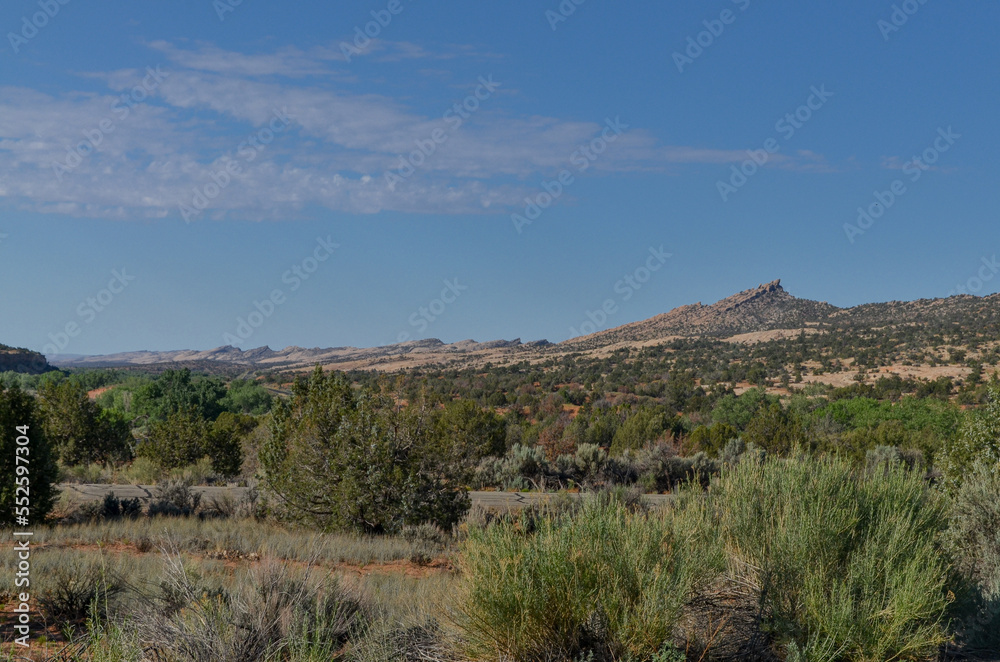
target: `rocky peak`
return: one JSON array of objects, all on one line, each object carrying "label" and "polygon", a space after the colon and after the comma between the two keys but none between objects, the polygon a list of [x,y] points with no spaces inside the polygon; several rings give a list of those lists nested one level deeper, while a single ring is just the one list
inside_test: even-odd
[{"label": "rocky peak", "polygon": [[755,288],[749,289],[731,296],[716,303],[712,307],[720,310],[724,312],[728,312],[742,305],[762,299],[772,294],[782,294],[786,297],[791,298],[780,284],[780,278],[768,283],[759,285]]}]

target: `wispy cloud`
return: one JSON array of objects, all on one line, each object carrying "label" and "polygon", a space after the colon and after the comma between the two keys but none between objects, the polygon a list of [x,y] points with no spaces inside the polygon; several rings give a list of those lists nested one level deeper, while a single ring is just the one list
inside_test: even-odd
[{"label": "wispy cloud", "polygon": [[[499,103],[474,113],[404,185],[389,187],[383,175],[433,131],[448,129],[443,113],[455,100],[441,100],[442,115],[432,116],[416,111],[399,99],[359,91],[337,48],[285,49],[265,54],[242,54],[203,44],[187,47],[163,41],[149,42],[150,51],[167,59],[165,79],[124,118],[116,108],[122,93],[134,88],[145,72],[128,69],[87,75],[105,84],[106,92],[44,93],[26,88],[0,87],[0,197],[25,209],[72,215],[130,218],[168,216],[229,159],[233,159],[242,140],[268,123],[276,109],[286,109],[293,125],[243,168],[236,182],[211,201],[206,217],[290,218],[311,205],[360,214],[383,211],[459,213],[516,206],[539,179],[563,167],[576,149],[601,133],[602,123],[541,116],[510,116]],[[716,164],[744,161],[746,151],[664,145],[650,132],[633,127],[594,166],[596,172],[666,171],[687,164]],[[109,120],[114,127],[71,171],[59,173],[57,169],[93,130]],[[380,42],[376,49],[382,59],[443,59],[414,44]],[[787,159],[810,169],[823,167],[820,155],[801,154]]]}]

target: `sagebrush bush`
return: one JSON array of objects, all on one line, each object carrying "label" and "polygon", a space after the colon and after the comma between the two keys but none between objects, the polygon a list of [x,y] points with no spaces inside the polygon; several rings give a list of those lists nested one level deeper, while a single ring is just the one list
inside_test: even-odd
[{"label": "sagebrush bush", "polygon": [[121,479],[124,483],[139,485],[148,485],[157,483],[163,476],[164,472],[158,463],[149,458],[143,457],[136,457],[129,465],[122,470],[121,475]]},{"label": "sagebrush bush", "polygon": [[149,615],[141,624],[141,638],[160,659],[195,662],[210,660],[221,662],[276,659],[290,654],[299,659],[332,659],[343,647],[351,634],[367,619],[370,609],[363,595],[335,579],[309,570],[300,573],[284,565],[269,563],[252,569],[230,590],[205,590],[177,555],[169,558],[165,591],[168,598],[164,607]]},{"label": "sagebrush bush", "polygon": [[846,461],[798,458],[761,464],[742,462],[723,473],[711,486],[711,499],[730,558],[731,572],[740,585],[750,587],[767,619],[763,626],[777,647],[802,660],[858,660],[930,659],[948,638],[945,627],[950,571],[937,543],[947,523],[946,502],[918,477],[899,468],[867,475],[854,472]]},{"label": "sagebrush bush", "polygon": [[36,593],[39,607],[47,622],[62,625],[68,623],[81,623],[96,609],[104,615],[115,606],[115,600],[125,591],[125,583],[121,576],[109,567],[109,563],[103,557],[84,556],[71,554],[60,557],[57,563],[46,563],[39,573],[41,577],[40,589]]},{"label": "sagebrush bush", "polygon": [[955,627],[959,636],[959,644],[973,652],[1000,650],[1000,464],[994,465],[980,464],[971,472],[955,495],[950,526],[946,540],[957,570],[968,583],[963,604],[959,605]]},{"label": "sagebrush bush", "polygon": [[505,659],[515,661],[570,659],[588,649],[606,657],[648,659],[670,641],[684,605],[723,568],[721,548],[715,543],[706,509],[696,498],[684,498],[671,512],[631,512],[616,499],[587,499],[575,515],[542,518],[535,523],[533,533],[524,533],[517,527],[504,524],[472,529],[463,547],[462,562],[465,579],[460,612],[470,651],[478,659]]},{"label": "sagebrush bush", "polygon": [[161,515],[170,516],[190,516],[198,510],[201,502],[201,493],[193,491],[189,482],[180,480],[169,480],[158,487],[155,500],[151,502],[148,508],[148,516],[153,517]]}]

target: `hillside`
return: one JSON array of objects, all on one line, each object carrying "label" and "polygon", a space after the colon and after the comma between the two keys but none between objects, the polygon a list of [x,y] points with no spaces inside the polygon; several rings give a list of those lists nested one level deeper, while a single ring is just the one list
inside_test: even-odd
[{"label": "hillside", "polygon": [[0,372],[11,371],[32,374],[39,374],[53,369],[46,359],[42,354],[21,348],[15,348],[0,344]]},{"label": "hillside", "polygon": [[598,332],[587,336],[568,340],[563,344],[584,348],[590,348],[624,342],[644,342],[675,337],[722,337],[780,329],[797,329],[822,324],[842,310],[827,303],[797,298],[785,291],[778,280],[740,292],[708,306],[699,303],[683,306],[649,319]]}]

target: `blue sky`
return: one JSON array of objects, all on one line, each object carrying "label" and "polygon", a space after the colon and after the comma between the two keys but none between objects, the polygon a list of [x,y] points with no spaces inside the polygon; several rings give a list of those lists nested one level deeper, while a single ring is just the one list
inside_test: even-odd
[{"label": "blue sky", "polygon": [[[0,342],[58,353],[88,354],[147,349],[212,348],[235,338],[239,346],[370,346],[417,338],[564,340],[575,330],[616,326],[697,301],[707,303],[778,277],[792,294],[842,305],[949,295],[959,286],[981,295],[996,292],[998,137],[994,112],[1000,102],[998,4],[986,2],[851,0],[834,4],[719,0],[703,3],[496,0],[480,2],[402,0],[342,3],[205,0],[159,3],[11,0],[0,15]],[[596,313],[610,299],[612,314]]]}]

